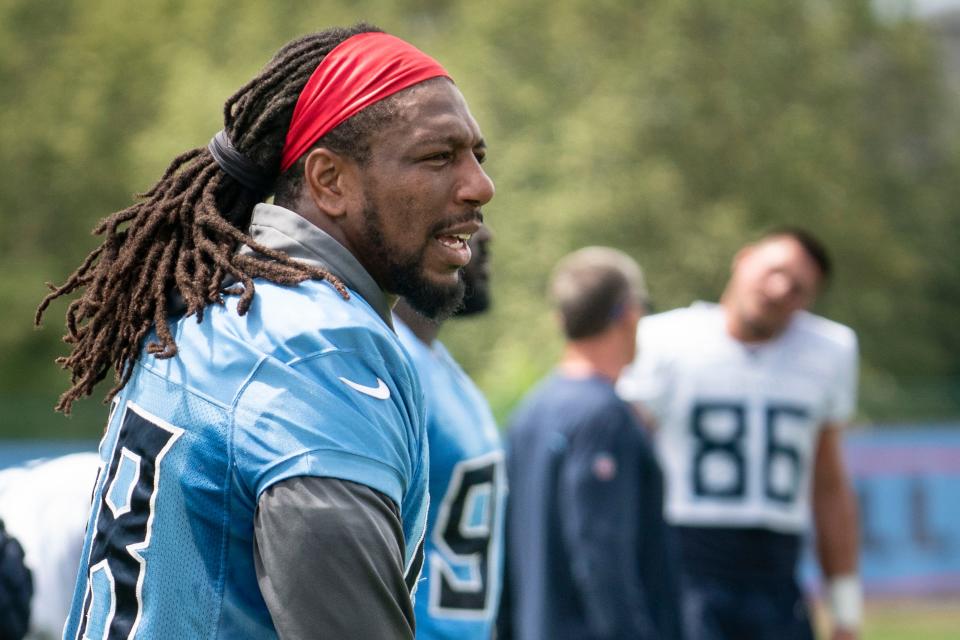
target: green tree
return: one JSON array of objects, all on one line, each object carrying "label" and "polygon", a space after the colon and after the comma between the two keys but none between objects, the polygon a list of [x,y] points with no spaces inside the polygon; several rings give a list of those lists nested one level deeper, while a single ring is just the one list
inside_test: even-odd
[{"label": "green tree", "polygon": [[452,2],[367,0],[356,3],[264,3],[251,0],[137,3],[8,0],[0,6],[0,161],[0,199],[6,222],[0,241],[2,316],[0,323],[2,435],[91,435],[100,431],[105,410],[96,399],[81,403],[72,422],[55,416],[50,408],[67,379],[51,362],[66,349],[59,341],[63,305],[55,305],[39,332],[30,323],[45,281],[61,281],[96,243],[88,232],[99,218],[128,204],[132,193],[149,187],[176,153],[205,143],[220,126],[222,104],[282,43],[308,30],[366,19],[416,43],[445,63],[466,96],[490,143],[489,168],[499,191],[486,213],[497,235],[494,247],[495,309],[486,318],[450,323],[443,337],[491,397],[500,418],[555,360],[560,344],[543,295],[548,272],[560,255],[585,244],[609,244],[631,252],[644,265],[658,309],[718,297],[734,250],[769,226],[788,223],[808,226],[823,236],[836,255],[839,275],[818,310],[856,328],[863,344],[863,418],[877,421],[960,416],[960,336],[952,327],[960,311],[960,267],[953,254],[959,245],[957,128],[944,125],[957,115],[938,68],[938,49],[923,23],[879,20],[868,1],[772,3],[755,0],[664,0],[642,3],[606,0]]}]

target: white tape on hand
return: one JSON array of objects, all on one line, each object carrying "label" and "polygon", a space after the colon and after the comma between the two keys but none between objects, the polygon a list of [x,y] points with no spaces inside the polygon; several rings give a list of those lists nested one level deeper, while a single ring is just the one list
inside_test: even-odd
[{"label": "white tape on hand", "polygon": [[835,626],[844,629],[857,629],[861,625],[863,614],[863,598],[861,581],[856,574],[848,574],[830,578],[827,585],[827,597]]}]

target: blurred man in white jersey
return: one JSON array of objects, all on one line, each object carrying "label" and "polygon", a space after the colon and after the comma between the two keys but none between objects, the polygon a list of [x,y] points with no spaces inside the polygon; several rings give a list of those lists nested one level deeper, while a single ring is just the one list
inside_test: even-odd
[{"label": "blurred man in white jersey", "polygon": [[730,279],[719,304],[701,303],[645,318],[638,333],[638,357],[622,377],[617,390],[657,424],[657,446],[666,477],[665,517],[675,528],[682,558],[684,618],[692,640],[812,639],[808,613],[795,574],[803,537],[813,513],[819,558],[832,615],[834,640],[849,640],[858,636],[862,606],[861,586],[857,576],[858,520],[855,499],[842,461],[841,432],[855,410],[858,348],[852,329],[807,312],[830,276],[831,262],[821,243],[804,230],[790,228],[773,231],[736,254]]},{"label": "blurred man in white jersey", "polygon": [[[69,612],[80,562],[93,488],[99,472],[101,457],[94,451],[72,453],[52,458],[31,460],[20,465],[0,470],[0,514],[9,532],[19,540],[24,552],[24,562],[32,574],[33,596],[30,601],[29,636],[32,640],[50,640],[60,637]],[[0,632],[0,640],[7,638]]]}]

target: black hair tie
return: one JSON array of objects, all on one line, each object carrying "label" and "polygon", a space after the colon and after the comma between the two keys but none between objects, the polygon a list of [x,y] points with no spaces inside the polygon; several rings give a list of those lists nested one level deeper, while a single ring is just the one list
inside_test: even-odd
[{"label": "black hair tie", "polygon": [[275,178],[266,174],[262,168],[237,150],[233,145],[225,131],[221,130],[213,137],[208,145],[208,149],[216,162],[222,170],[249,189],[258,193],[267,194],[272,190]]}]

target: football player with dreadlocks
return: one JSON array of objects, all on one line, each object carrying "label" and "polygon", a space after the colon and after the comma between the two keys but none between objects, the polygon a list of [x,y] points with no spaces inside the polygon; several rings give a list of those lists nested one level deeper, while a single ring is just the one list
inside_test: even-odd
[{"label": "football player with dreadlocks", "polygon": [[138,203],[104,219],[95,230],[105,239],[40,306],[37,320],[53,298],[82,291],[67,309],[67,339],[73,350],[60,362],[72,372],[72,385],[58,403],[65,412],[114,369],[111,418],[100,450],[104,466],[96,486],[80,574],[64,638],[307,638],[413,638],[412,593],[420,571],[427,500],[427,458],[421,386],[392,327],[391,305],[401,294],[425,316],[440,317],[456,308],[464,292],[460,271],[471,259],[467,242],[482,223],[481,207],[493,197],[493,184],[481,168],[486,144],[465,100],[440,64],[405,42],[367,25],[309,35],[283,47],[261,73],[226,102],[224,127],[208,146],[183,153]]}]

